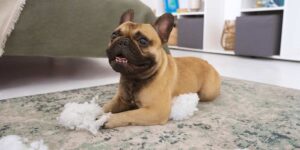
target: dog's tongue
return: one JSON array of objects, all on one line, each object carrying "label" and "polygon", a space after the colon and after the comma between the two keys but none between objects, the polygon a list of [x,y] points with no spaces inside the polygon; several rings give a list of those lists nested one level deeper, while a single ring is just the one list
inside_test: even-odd
[{"label": "dog's tongue", "polygon": [[121,57],[116,57],[115,61],[116,59],[116,62],[122,63],[126,63],[125,64],[129,61],[125,58]]}]

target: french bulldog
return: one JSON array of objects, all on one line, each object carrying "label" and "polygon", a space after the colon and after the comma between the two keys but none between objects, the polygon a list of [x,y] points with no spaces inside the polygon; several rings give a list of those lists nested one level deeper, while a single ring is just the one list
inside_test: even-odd
[{"label": "french bulldog", "polygon": [[199,58],[191,57],[173,57],[164,50],[164,46],[167,42],[171,31],[174,25],[174,17],[169,13],[164,14],[157,19],[154,24],[141,24],[133,22],[134,16],[133,10],[129,10],[124,12],[120,19],[120,24],[113,32],[106,52],[108,57],[109,63],[114,71],[120,73],[120,80],[117,92],[113,98],[103,106],[104,112],[112,112],[110,117],[103,127],[106,128],[112,128],[131,125],[138,125],[142,126],[151,125],[159,125],[166,124],[169,119],[170,111],[171,113],[172,98],[181,94],[190,93],[198,93],[201,101],[210,101],[216,98],[220,93],[220,77],[217,71],[206,61]]}]

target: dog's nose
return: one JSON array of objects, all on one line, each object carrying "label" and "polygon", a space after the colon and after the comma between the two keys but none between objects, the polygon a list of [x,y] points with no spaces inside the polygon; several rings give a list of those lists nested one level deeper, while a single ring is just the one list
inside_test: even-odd
[{"label": "dog's nose", "polygon": [[129,46],[130,40],[129,38],[122,38],[124,39],[120,39],[118,43],[119,46]]}]

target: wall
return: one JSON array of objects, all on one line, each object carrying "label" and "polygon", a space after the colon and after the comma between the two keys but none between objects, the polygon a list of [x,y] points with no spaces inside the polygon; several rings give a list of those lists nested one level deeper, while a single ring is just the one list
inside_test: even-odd
[{"label": "wall", "polygon": [[157,16],[158,16],[164,13],[164,7],[163,0],[139,0],[141,1],[145,4],[149,6],[152,10],[155,10]]}]

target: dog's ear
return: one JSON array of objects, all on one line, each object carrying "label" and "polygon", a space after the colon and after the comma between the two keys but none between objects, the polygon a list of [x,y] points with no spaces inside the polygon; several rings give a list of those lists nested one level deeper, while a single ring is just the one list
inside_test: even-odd
[{"label": "dog's ear", "polygon": [[174,17],[173,15],[169,13],[166,13],[164,14],[157,19],[154,25],[155,29],[160,37],[162,41],[162,43],[166,43],[168,41],[169,37],[170,34],[173,28],[174,24]]},{"label": "dog's ear", "polygon": [[119,25],[120,24],[121,24],[128,21],[133,21],[134,17],[134,10],[132,9],[128,9],[130,10],[125,11],[122,15],[120,19]]}]

